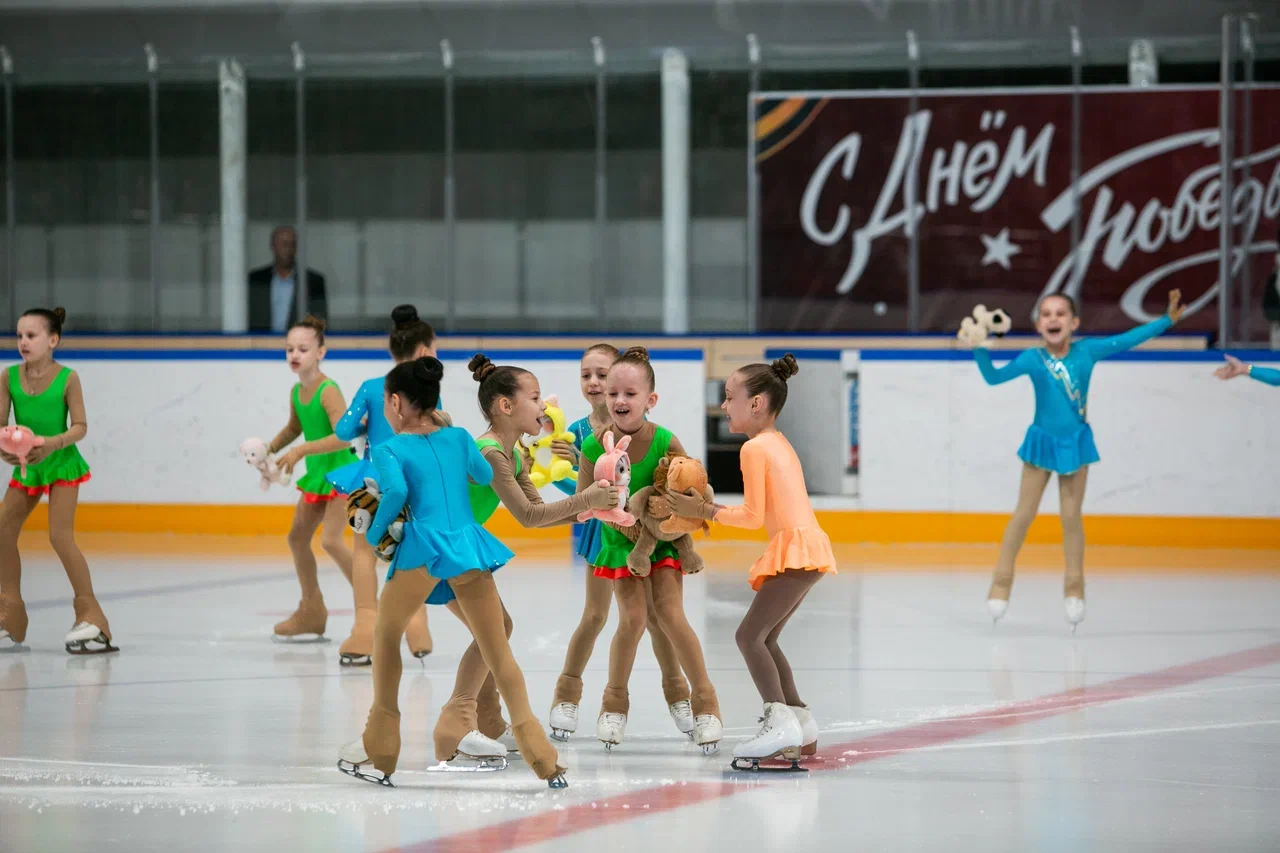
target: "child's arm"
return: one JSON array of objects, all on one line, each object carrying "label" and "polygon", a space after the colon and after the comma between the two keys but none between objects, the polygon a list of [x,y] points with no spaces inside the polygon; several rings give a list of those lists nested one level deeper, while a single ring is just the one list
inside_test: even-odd
[{"label": "child's arm", "polygon": [[1280,386],[1280,370],[1270,368],[1253,366],[1251,365],[1248,371],[1248,375],[1256,380],[1272,386]]},{"label": "child's arm", "polygon": [[289,408],[289,419],[286,426],[268,445],[268,453],[273,455],[278,453],[298,438],[302,433],[301,422],[292,403]]},{"label": "child's arm", "polygon": [[334,426],[334,433],[339,439],[349,442],[366,432],[366,420],[370,412],[369,401],[365,393],[365,386],[361,384],[350,406]]},{"label": "child's arm", "polygon": [[42,446],[34,448],[28,455],[27,464],[37,464],[52,453],[70,446],[83,439],[87,433],[87,423],[82,386],[77,373],[73,371],[68,378],[64,390],[64,400],[68,408],[69,424],[67,430],[56,436],[46,437]]},{"label": "child's arm", "polygon": [[[337,452],[349,446],[349,442],[339,438],[335,433],[323,438],[306,442],[293,448],[276,461],[285,473],[290,473],[300,460],[308,456]],[[340,392],[336,386],[330,385],[322,392],[321,403],[328,417],[332,428],[340,421],[345,409],[345,403]]]},{"label": "child's arm", "polygon": [[[9,377],[8,370],[17,368],[10,368],[0,374],[0,400],[3,404],[3,415],[0,419],[0,426],[8,426],[11,403],[11,397],[9,391]],[[15,466],[20,465],[17,457],[0,451],[0,460],[8,465]]]},{"label": "child's arm", "polygon": [[494,478],[493,468],[480,452],[467,430],[460,430],[465,443],[465,450],[467,462],[467,470],[468,476],[472,482],[479,486],[490,485]]},{"label": "child's arm", "polygon": [[714,520],[722,524],[747,529],[757,529],[764,526],[767,497],[766,487],[767,455],[763,447],[756,442],[749,441],[741,448],[740,461],[744,484],[744,503],[740,506],[732,507],[709,503],[701,496],[684,495],[668,492],[667,501],[673,512],[681,517]]},{"label": "child's arm", "polygon": [[529,528],[549,527],[572,522],[580,512],[593,508],[608,509],[608,494],[611,490],[592,483],[587,488],[571,497],[551,503],[544,503],[528,477],[526,469],[522,468],[519,474],[515,474],[513,463],[499,447],[487,447],[483,454],[494,470],[492,486],[502,502],[522,527]]},{"label": "child's arm", "polygon": [[1172,328],[1173,322],[1169,316],[1165,315],[1153,321],[1120,334],[1098,339],[1085,339],[1081,343],[1094,361],[1100,361],[1111,356],[1130,350]]},{"label": "child's arm", "polygon": [[973,350],[974,358],[985,381],[992,386],[998,385],[1027,374],[1030,361],[1030,350],[1025,350],[1003,367],[995,368],[988,351],[985,347],[980,347]]},{"label": "child's arm", "polygon": [[386,443],[373,450],[372,460],[381,494],[377,511],[366,535],[367,541],[374,546],[378,544],[407,502],[408,491],[402,465]]}]

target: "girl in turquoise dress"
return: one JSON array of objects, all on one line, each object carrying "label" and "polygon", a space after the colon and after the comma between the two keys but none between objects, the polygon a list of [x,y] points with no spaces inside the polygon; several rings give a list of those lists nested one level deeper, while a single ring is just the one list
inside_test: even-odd
[{"label": "girl in turquoise dress", "polygon": [[[403,508],[408,516],[379,601],[373,660],[374,701],[363,737],[340,749],[339,769],[359,777],[382,782],[394,773],[400,749],[398,693],[402,667],[397,648],[411,615],[441,585],[447,585],[474,637],[483,660],[511,714],[513,736],[530,768],[553,788],[565,787],[563,766],[530,707],[524,678],[512,654],[506,632],[504,610],[491,573],[512,558],[513,553],[481,526],[473,513],[468,480],[483,487],[491,482],[495,473],[469,434],[459,427],[441,427],[435,416],[443,367],[435,358],[427,357],[395,367],[386,378],[386,417],[398,434],[374,450],[374,463],[382,497],[366,537],[371,544],[377,543]],[[360,768],[371,763],[383,779],[367,776]]]},{"label": "girl in turquoise dress", "polygon": [[351,583],[353,570],[352,554],[342,540],[346,519],[345,497],[326,480],[327,474],[356,460],[349,444],[336,436],[333,428],[347,408],[337,385],[321,372],[321,362],[325,355],[324,321],[309,315],[291,328],[286,339],[286,354],[291,369],[300,380],[292,389],[289,424],[267,445],[270,454],[280,453],[301,435],[305,442],[288,450],[275,461],[286,474],[305,458],[307,471],[296,483],[300,496],[287,540],[292,553],[302,593],[298,608],[289,618],[274,627],[274,635],[285,640],[319,639],[327,626],[327,611],[318,581],[318,567],[312,549],[312,537],[323,524],[322,546]]},{"label": "girl in turquoise dress", "polygon": [[1179,290],[1170,291],[1167,315],[1123,334],[1097,339],[1073,339],[1080,322],[1072,298],[1058,293],[1043,298],[1038,308],[1037,329],[1044,345],[1023,351],[1004,367],[995,368],[985,347],[974,349],[975,361],[988,385],[998,385],[1024,375],[1031,379],[1035,394],[1035,415],[1018,452],[1023,468],[1017,507],[1005,530],[997,565],[988,596],[988,609],[995,622],[1007,612],[1017,556],[1051,476],[1058,475],[1065,557],[1064,604],[1066,618],[1073,631],[1085,613],[1083,567],[1084,539],[1082,512],[1088,466],[1100,460],[1086,415],[1091,376],[1095,364],[1108,357],[1126,351],[1170,329],[1183,313]]},{"label": "girl in turquoise dress", "polygon": [[0,402],[6,426],[12,406],[14,421],[45,441],[30,452],[23,467],[15,456],[0,454],[4,462],[15,467],[0,509],[0,644],[22,645],[29,624],[21,592],[21,566],[17,543],[23,525],[45,494],[49,496],[49,538],[73,588],[74,624],[64,638],[67,651],[73,654],[92,654],[119,651],[111,643],[111,630],[93,592],[89,567],[73,536],[79,486],[90,479],[90,469],[75,445],[87,434],[87,419],[79,374],[53,360],[67,313],[61,308],[29,310],[20,317],[17,327],[21,364],[10,367],[0,385]]}]

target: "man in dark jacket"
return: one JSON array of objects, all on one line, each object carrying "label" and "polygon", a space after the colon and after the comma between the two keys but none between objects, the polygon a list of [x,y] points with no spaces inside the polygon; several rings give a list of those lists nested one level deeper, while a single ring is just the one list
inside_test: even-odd
[{"label": "man in dark jacket", "polygon": [[[249,331],[256,333],[284,333],[297,319],[297,277],[296,261],[297,235],[293,228],[281,225],[272,231],[271,242],[273,264],[249,272],[248,279]],[[308,268],[306,272],[307,291],[306,298],[306,313],[327,320],[327,299],[324,276]]]}]

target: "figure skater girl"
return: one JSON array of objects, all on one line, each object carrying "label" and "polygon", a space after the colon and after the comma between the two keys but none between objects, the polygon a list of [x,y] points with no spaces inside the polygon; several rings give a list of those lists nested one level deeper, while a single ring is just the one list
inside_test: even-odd
[{"label": "figure skater girl", "polygon": [[44,495],[48,495],[49,539],[73,589],[74,627],[64,636],[66,650],[73,654],[116,653],[109,624],[94,594],[88,565],[73,536],[79,486],[91,478],[90,469],[76,446],[87,434],[87,419],[81,382],[78,374],[54,360],[67,313],[61,307],[51,310],[39,308],[26,311],[17,323],[18,348],[23,363],[8,368],[4,382],[0,382],[0,405],[7,426],[11,406],[15,422],[45,441],[30,451],[23,466],[15,456],[0,453],[4,462],[15,467],[0,509],[0,644],[22,645],[27,632],[28,619],[20,588],[21,570],[17,539],[26,521]]},{"label": "figure skater girl", "polygon": [[[334,428],[335,436],[348,443],[363,434],[367,437],[364,458],[326,474],[326,479],[336,493],[347,494],[363,486],[366,478],[374,478],[372,452],[375,447],[392,437],[393,433],[383,414],[384,373],[362,383],[348,408]],[[366,666],[370,664],[376,613],[378,585],[376,574],[377,557],[363,537],[355,536],[352,577],[355,613],[352,631],[340,648],[340,666]],[[397,365],[428,355],[435,357],[435,334],[430,324],[420,319],[415,306],[401,305],[393,309],[391,316],[393,326],[389,340],[389,352]],[[406,643],[415,658],[423,658],[433,650],[425,606],[412,618],[406,630]]]},{"label": "figure skater girl", "polygon": [[[613,582],[592,572],[586,572],[586,592],[582,616],[569,641],[563,668],[556,685],[549,720],[553,738],[565,742],[576,729],[583,687],[582,676],[593,652],[595,643],[607,620],[613,597]],[[574,436],[574,443],[554,441],[552,451],[580,469],[581,449],[590,436],[610,423],[605,389],[609,368],[622,353],[610,344],[600,343],[589,347],[582,356],[580,367],[581,394],[591,407],[591,413],[567,427]],[[692,737],[694,726],[688,683],[681,670],[673,647],[659,625],[650,587],[646,585],[646,625],[661,672],[663,691],[673,721],[683,735]],[[602,522],[593,518],[581,525],[575,524],[576,553],[593,566],[602,545]],[[576,480],[561,480],[554,484],[569,495],[576,490]]]},{"label": "figure skater girl", "polygon": [[1035,394],[1035,416],[1017,453],[1023,464],[1017,507],[1006,528],[987,600],[992,621],[998,621],[1007,611],[1015,570],[1015,561],[1051,476],[1057,473],[1065,555],[1064,602],[1065,616],[1073,631],[1085,615],[1083,562],[1084,546],[1082,511],[1089,465],[1100,461],[1087,416],[1088,392],[1095,363],[1131,349],[1169,330],[1184,313],[1178,289],[1169,293],[1167,315],[1122,334],[1098,339],[1074,339],[1080,321],[1073,298],[1062,293],[1043,297],[1038,307],[1036,327],[1043,345],[1022,352],[1008,364],[996,369],[985,347],[976,348],[973,355],[987,384],[998,385],[1024,375],[1031,378]]},{"label": "figure skater girl", "polygon": [[309,315],[289,329],[286,339],[286,353],[289,365],[300,381],[292,388],[289,424],[268,444],[268,452],[276,455],[301,435],[305,442],[288,450],[275,461],[285,473],[291,473],[296,464],[306,458],[306,473],[295,484],[301,494],[287,539],[303,595],[297,609],[289,618],[274,627],[275,637],[289,640],[318,639],[325,631],[328,616],[318,581],[318,569],[311,542],[315,532],[323,523],[322,546],[350,583],[353,577],[352,554],[342,540],[346,522],[345,497],[326,480],[327,473],[355,461],[349,444],[336,436],[333,429],[347,408],[337,385],[320,371],[325,354],[324,321]]}]

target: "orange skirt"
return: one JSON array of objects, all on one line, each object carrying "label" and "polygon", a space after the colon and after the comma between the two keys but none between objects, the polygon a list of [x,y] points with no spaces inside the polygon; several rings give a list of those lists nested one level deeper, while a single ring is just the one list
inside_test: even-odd
[{"label": "orange skirt", "polygon": [[753,565],[749,574],[749,582],[753,590],[758,590],[766,579],[789,569],[799,569],[837,574],[836,563],[829,538],[820,528],[809,527],[781,530],[773,535],[764,553]]}]

